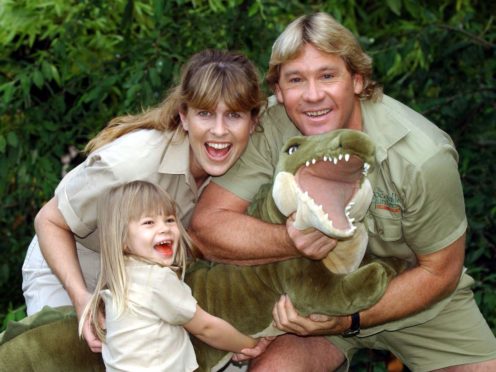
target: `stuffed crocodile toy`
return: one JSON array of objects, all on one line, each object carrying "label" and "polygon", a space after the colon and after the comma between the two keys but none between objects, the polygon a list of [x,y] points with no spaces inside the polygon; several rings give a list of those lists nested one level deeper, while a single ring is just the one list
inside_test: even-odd
[{"label": "stuffed crocodile toy", "polygon": [[[367,233],[361,222],[370,203],[372,190],[366,176],[374,163],[374,146],[365,133],[348,130],[337,130],[323,135],[291,138],[282,149],[273,184],[263,186],[247,212],[270,223],[284,223],[288,215],[294,214],[296,228],[304,229],[313,227],[338,240],[336,248],[321,262],[302,258],[255,266],[239,266],[198,261],[189,268],[186,279],[201,307],[213,314],[227,320],[242,332],[258,337],[281,334],[272,325],[272,307],[282,294],[287,294],[301,314],[347,315],[370,307],[381,298],[390,279],[404,269],[404,262],[390,258],[381,259],[364,256],[367,244]],[[75,314],[68,309],[57,315],[59,309],[46,309],[11,326],[0,337],[0,371],[29,370],[72,371],[105,370],[102,361],[78,338]],[[194,345],[201,371],[217,371],[231,358],[230,353],[216,350],[194,338]]]}]

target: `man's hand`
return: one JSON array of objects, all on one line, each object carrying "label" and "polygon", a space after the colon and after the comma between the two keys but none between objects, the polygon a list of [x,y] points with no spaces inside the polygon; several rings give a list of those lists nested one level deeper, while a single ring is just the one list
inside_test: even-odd
[{"label": "man's hand", "polygon": [[302,255],[310,259],[319,260],[325,258],[335,247],[337,243],[337,240],[329,237],[318,230],[313,228],[309,228],[304,230],[300,230],[294,227],[294,223],[295,219],[293,213],[286,221],[286,227],[288,234],[296,248]]},{"label": "man's hand", "polygon": [[330,317],[323,315],[313,314],[308,317],[302,317],[296,310],[287,295],[282,295],[280,299],[275,305],[273,309],[273,315],[275,326],[279,329],[288,333],[293,333],[301,336],[318,335],[332,335],[341,334],[351,326],[351,316]]}]

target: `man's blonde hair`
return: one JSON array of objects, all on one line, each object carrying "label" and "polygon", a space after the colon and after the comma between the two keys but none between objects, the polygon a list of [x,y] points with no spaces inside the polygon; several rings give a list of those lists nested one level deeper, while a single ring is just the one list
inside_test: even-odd
[{"label": "man's blonde hair", "polygon": [[101,260],[99,278],[94,292],[81,317],[78,333],[82,334],[82,328],[85,320],[89,319],[99,339],[104,340],[105,332],[99,322],[98,315],[103,309],[103,300],[100,293],[103,289],[109,289],[113,296],[114,305],[119,315],[127,308],[127,294],[128,282],[125,261],[131,257],[153,264],[159,264],[148,259],[131,254],[125,250],[128,239],[128,229],[130,221],[136,221],[145,216],[161,215],[166,216],[175,216],[179,230],[180,236],[172,267],[184,278],[188,254],[192,246],[192,242],[178,218],[175,203],[166,191],[154,184],[144,181],[135,181],[112,188],[100,198],[97,211],[97,220]]},{"label": "man's blonde hair", "polygon": [[284,63],[298,57],[304,45],[309,44],[323,52],[340,56],[344,61],[351,74],[359,74],[363,77],[364,88],[360,96],[365,99],[378,99],[382,93],[382,89],[372,78],[372,59],[363,50],[358,41],[352,33],[327,13],[320,12],[309,15],[302,16],[289,24],[273,45],[266,79],[270,87],[274,89],[279,80],[280,66]]}]

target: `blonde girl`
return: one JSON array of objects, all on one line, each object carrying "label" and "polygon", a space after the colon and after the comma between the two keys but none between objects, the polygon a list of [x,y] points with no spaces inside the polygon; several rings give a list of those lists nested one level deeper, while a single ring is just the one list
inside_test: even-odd
[{"label": "blonde girl", "polygon": [[[107,371],[193,371],[198,367],[193,349],[187,331],[214,347],[237,353],[248,352],[253,356],[260,354],[269,342],[265,340],[260,342],[239,332],[228,323],[207,313],[198,306],[189,288],[183,281],[190,241],[178,218],[175,204],[167,193],[151,182],[135,181],[113,188],[103,196],[98,206],[98,216],[101,263],[100,275],[94,292],[80,319],[79,332],[81,336],[85,322],[89,319],[99,339],[103,342],[102,355]],[[105,329],[99,315],[103,310],[105,314]]]}]

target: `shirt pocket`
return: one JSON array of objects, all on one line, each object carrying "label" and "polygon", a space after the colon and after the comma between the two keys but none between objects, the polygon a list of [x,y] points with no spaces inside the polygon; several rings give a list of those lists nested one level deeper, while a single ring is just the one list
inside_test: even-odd
[{"label": "shirt pocket", "polygon": [[369,212],[365,218],[364,222],[369,234],[369,236],[378,238],[383,241],[390,242],[398,241],[402,240],[402,228],[401,219],[394,218],[375,215]]}]

